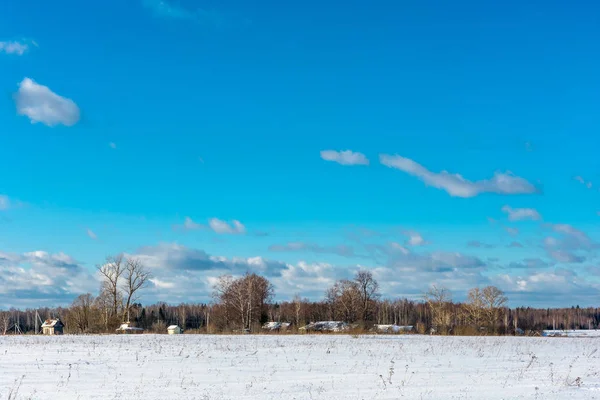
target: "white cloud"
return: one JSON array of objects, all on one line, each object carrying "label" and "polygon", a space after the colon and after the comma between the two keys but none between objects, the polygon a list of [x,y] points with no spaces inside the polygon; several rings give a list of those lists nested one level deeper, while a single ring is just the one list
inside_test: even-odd
[{"label": "white cloud", "polygon": [[514,227],[505,227],[506,232],[510,234],[512,236],[517,236],[519,233],[519,229]]},{"label": "white cloud", "polygon": [[321,159],[328,161],[336,162],[342,165],[348,166],[353,165],[368,165],[369,161],[365,155],[361,153],[348,150],[343,151],[327,150],[320,151]]},{"label": "white cloud", "polygon": [[116,143],[112,142],[110,142],[109,145],[109,147],[113,148],[111,149],[116,149],[117,147]]},{"label": "white cloud", "polygon": [[202,229],[204,226],[201,224],[195,222],[189,217],[185,217],[184,224],[184,229],[189,230],[195,230]]},{"label": "white cloud", "polygon": [[240,222],[234,219],[231,223],[224,221],[217,218],[213,218],[209,220],[209,227],[215,232],[219,234],[242,234],[246,233],[246,229],[244,225]]},{"label": "white cloud", "polygon": [[25,41],[0,41],[0,53],[4,52],[4,53],[8,54],[17,55],[21,56],[29,50],[30,43],[34,45],[38,45],[34,42],[29,43]]},{"label": "white cloud", "polygon": [[10,200],[8,196],[4,195],[0,195],[0,211],[7,210],[9,207],[10,209]]},{"label": "white cloud", "polygon": [[599,248],[599,244],[595,242],[584,232],[568,224],[545,224],[544,227],[549,229],[556,235],[544,237],[543,246],[546,250],[549,256],[558,262],[565,263],[582,263],[595,253],[595,249]]},{"label": "white cloud", "polygon": [[29,78],[24,78],[19,85],[19,90],[14,96],[18,115],[28,116],[32,123],[40,122],[48,126],[54,126],[60,124],[67,126],[73,126],[79,121],[80,115],[80,111],[77,105],[70,99],[62,97],[51,91],[48,87],[38,84]]},{"label": "white cloud", "polygon": [[505,291],[511,303],[515,306],[521,306],[525,305],[545,308],[550,306],[563,307],[578,304],[582,306],[590,306],[596,303],[597,295],[600,285],[592,283],[581,277],[574,271],[562,268],[557,268],[552,271],[529,270],[526,275],[499,275],[493,278],[493,283]]},{"label": "white cloud", "polygon": [[409,236],[409,238],[406,242],[407,245],[414,246],[422,246],[430,243],[426,241],[425,240],[420,233],[413,231],[408,231],[404,233]]},{"label": "white cloud", "polygon": [[185,217],[183,224],[177,225],[173,225],[173,230],[184,230],[188,231],[197,230],[209,229],[219,234],[245,234],[246,230],[245,226],[240,221],[236,220],[231,221],[231,223],[215,218],[209,219],[207,224],[198,223],[189,217]]},{"label": "white cloud", "polygon": [[93,240],[97,240],[97,235],[89,228],[88,227],[86,232],[89,237]]},{"label": "white cloud", "polygon": [[55,306],[68,304],[79,294],[97,291],[99,282],[81,266],[78,262],[68,255],[61,253],[52,254],[44,251],[35,251],[21,254],[0,253],[0,296],[3,300],[3,306],[27,307],[32,306]]},{"label": "white cloud", "polygon": [[509,172],[502,173],[497,171],[491,179],[476,181],[470,181],[464,178],[459,174],[452,174],[446,171],[438,173],[432,172],[423,166],[412,160],[398,155],[390,155],[382,154],[379,161],[386,166],[397,169],[416,177],[429,186],[444,190],[453,197],[458,197],[467,198],[476,196],[483,193],[493,193],[506,195],[538,193],[540,190],[523,178],[516,176]]},{"label": "white cloud", "polygon": [[507,214],[510,221],[533,220],[541,220],[542,218],[538,211],[534,209],[530,208],[518,208],[514,209],[506,204],[502,209],[503,212]]}]

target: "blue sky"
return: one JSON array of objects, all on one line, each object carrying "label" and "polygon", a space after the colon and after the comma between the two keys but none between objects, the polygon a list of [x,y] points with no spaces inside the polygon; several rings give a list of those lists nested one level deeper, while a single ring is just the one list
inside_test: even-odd
[{"label": "blue sky", "polygon": [[300,293],[317,300],[334,280],[351,276],[357,268],[369,268],[383,282],[384,295],[417,297],[432,283],[447,285],[459,301],[469,287],[494,284],[506,291],[513,305],[597,305],[600,175],[597,158],[600,96],[600,23],[596,6],[585,2],[502,2],[347,2],[343,4],[309,1],[296,4],[277,2],[134,0],[97,2],[24,0],[0,5],[0,144],[3,166],[0,170],[0,293],[5,307],[69,303],[77,293],[99,289],[93,269],[107,255],[122,252],[142,258],[156,277],[143,301],[208,301],[214,277],[224,273],[262,272],[274,282],[279,300]]}]

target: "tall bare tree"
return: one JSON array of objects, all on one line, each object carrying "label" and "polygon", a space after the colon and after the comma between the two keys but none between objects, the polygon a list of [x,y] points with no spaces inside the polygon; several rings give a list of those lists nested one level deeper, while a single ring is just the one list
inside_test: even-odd
[{"label": "tall bare tree", "polygon": [[482,324],[484,321],[485,307],[481,289],[477,288],[474,288],[468,291],[467,301],[463,305],[462,310],[463,308],[464,316],[468,323],[472,325],[478,330],[480,329]]},{"label": "tall bare tree", "polygon": [[135,258],[127,258],[125,261],[125,265],[123,275],[123,282],[122,286],[125,299],[126,297],[125,307],[123,311],[123,317],[128,323],[130,320],[130,312],[132,304],[139,299],[139,291],[147,286],[151,277],[151,273],[147,271],[142,262]]},{"label": "tall bare tree", "polygon": [[102,265],[96,266],[103,279],[102,283],[101,292],[105,292],[110,297],[112,306],[111,311],[111,317],[114,317],[118,315],[119,309],[122,304],[122,297],[119,288],[120,280],[125,271],[125,262],[123,254],[120,254],[116,256],[108,256]]},{"label": "tall bare tree", "polygon": [[493,332],[496,332],[501,310],[506,307],[508,300],[503,291],[494,286],[487,286],[482,289],[481,292],[482,299],[485,307],[485,315],[487,324]]},{"label": "tall bare tree", "polygon": [[330,305],[332,312],[332,319],[341,318],[346,322],[355,322],[360,318],[362,305],[361,291],[357,282],[348,280],[340,280],[335,282],[333,286],[328,289],[326,293],[326,302]]},{"label": "tall bare tree", "polygon": [[354,280],[358,286],[362,303],[362,319],[363,323],[367,322],[370,318],[371,312],[375,301],[379,296],[379,284],[374,278],[372,272],[365,270],[359,270],[356,274]]},{"label": "tall bare tree", "polygon": [[426,302],[430,310],[432,324],[436,331],[442,334],[446,334],[451,324],[452,313],[451,313],[450,308],[452,300],[450,291],[444,287],[433,285],[430,289],[424,296]]}]

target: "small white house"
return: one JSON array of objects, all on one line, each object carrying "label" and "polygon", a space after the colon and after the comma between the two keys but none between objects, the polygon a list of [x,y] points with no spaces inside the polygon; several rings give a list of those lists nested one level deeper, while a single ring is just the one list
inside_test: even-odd
[{"label": "small white house", "polygon": [[172,325],[167,328],[167,331],[169,335],[178,334],[182,334],[184,330],[177,325]]},{"label": "small white house", "polygon": [[42,325],[42,330],[44,335],[61,335],[63,334],[63,330],[64,324],[59,320],[61,319],[47,319]]}]

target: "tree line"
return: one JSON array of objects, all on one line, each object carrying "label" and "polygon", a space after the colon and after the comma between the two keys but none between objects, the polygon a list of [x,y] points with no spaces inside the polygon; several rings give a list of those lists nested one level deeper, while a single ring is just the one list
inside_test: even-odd
[{"label": "tree line", "polygon": [[321,300],[311,301],[296,295],[291,301],[274,302],[274,288],[267,278],[250,272],[240,277],[222,275],[213,287],[212,301],[208,303],[170,305],[164,302],[143,306],[139,301],[141,292],[150,282],[151,274],[138,259],[118,255],[109,258],[97,268],[102,281],[98,296],[88,293],[79,295],[69,307],[0,311],[0,333],[33,332],[36,326],[36,313],[43,319],[58,317],[65,323],[65,333],[113,333],[122,322],[128,322],[149,332],[165,333],[168,325],[178,325],[188,332],[207,333],[225,333],[239,331],[260,332],[263,324],[271,321],[291,323],[291,332],[311,322],[322,321],[343,321],[350,324],[357,331],[369,331],[375,324],[413,326],[416,332],[427,333],[464,335],[525,333],[549,329],[597,329],[600,322],[600,309],[575,307],[567,308],[540,309],[525,307],[507,308],[508,297],[495,286],[477,287],[470,290],[464,302],[454,302],[450,289],[434,285],[418,300],[382,298],[378,283],[370,271],[359,270],[352,279],[337,280],[325,293]]}]

